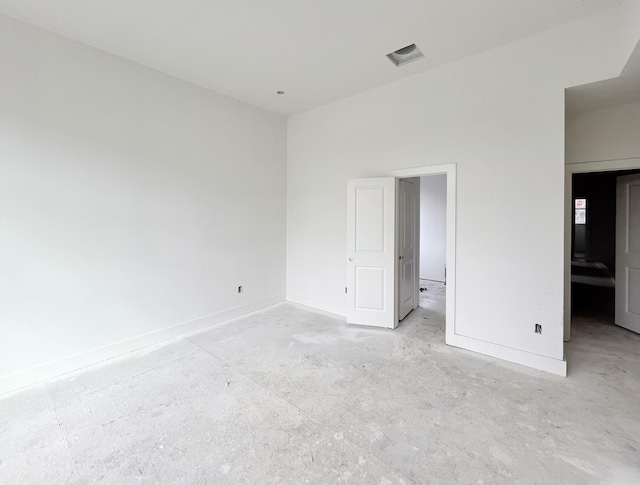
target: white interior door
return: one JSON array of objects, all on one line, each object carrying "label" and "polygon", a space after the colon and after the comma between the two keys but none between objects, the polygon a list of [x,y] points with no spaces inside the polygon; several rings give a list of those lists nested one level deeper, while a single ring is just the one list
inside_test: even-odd
[{"label": "white interior door", "polygon": [[396,179],[392,177],[382,178],[352,179],[348,181],[347,227],[347,323],[394,328],[397,321],[394,301],[395,297],[395,199]]},{"label": "white interior door", "polygon": [[616,296],[615,323],[634,332],[640,333],[640,175],[618,177],[617,182],[616,249]]},{"label": "white interior door", "polygon": [[399,183],[398,212],[398,231],[399,235],[398,242],[398,271],[399,293],[398,297],[399,303],[398,316],[400,320],[404,319],[408,313],[417,307],[418,299],[418,287],[417,266],[418,258],[417,254],[418,242],[418,186],[413,182],[402,178]]}]

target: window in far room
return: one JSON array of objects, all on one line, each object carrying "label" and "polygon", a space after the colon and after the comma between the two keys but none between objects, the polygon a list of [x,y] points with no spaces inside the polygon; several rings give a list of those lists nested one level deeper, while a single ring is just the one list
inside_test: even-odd
[{"label": "window in far room", "polygon": [[576,198],[574,202],[574,220],[576,225],[586,225],[586,220],[587,200],[584,198]]}]

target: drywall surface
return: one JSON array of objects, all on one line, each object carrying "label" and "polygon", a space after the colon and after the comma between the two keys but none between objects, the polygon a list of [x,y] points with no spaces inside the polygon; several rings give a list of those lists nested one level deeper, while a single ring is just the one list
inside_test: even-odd
[{"label": "drywall surface", "polygon": [[286,119],[1,16],[0,19],[0,292],[0,378],[25,369],[133,339],[133,346],[176,334],[176,325],[200,319],[215,321],[219,315],[231,316],[284,299],[285,279]]},{"label": "drywall surface", "polygon": [[640,103],[636,103],[611,107],[606,109],[590,111],[567,116],[566,133],[566,163],[574,163],[635,158],[640,158]]},{"label": "drywall surface", "polygon": [[446,247],[446,175],[435,175],[420,177],[420,269],[419,278],[445,282]]},{"label": "drywall surface", "polygon": [[[455,333],[470,339],[557,360],[563,359],[564,155],[564,88],[618,75],[640,37],[640,16],[635,1],[605,14],[555,29],[416,76],[377,88],[292,117],[288,119],[287,254],[287,299],[338,312],[345,309],[346,181],[350,178],[385,176],[395,169],[452,163],[457,164],[457,212]],[[541,335],[533,333],[536,322],[544,327]]]}]

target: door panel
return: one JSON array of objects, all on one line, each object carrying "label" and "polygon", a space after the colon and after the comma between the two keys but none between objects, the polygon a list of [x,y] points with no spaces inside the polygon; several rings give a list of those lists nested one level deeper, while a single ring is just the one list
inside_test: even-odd
[{"label": "door panel", "polygon": [[633,314],[640,315],[640,270],[636,269],[628,269],[628,293],[627,297],[628,305],[628,311]]},{"label": "door panel", "polygon": [[355,286],[358,290],[355,294],[356,300],[355,307],[359,309],[368,310],[384,310],[384,284],[385,272],[384,268],[359,267],[355,266]]},{"label": "door panel", "polygon": [[385,187],[355,187],[355,222],[356,226],[355,231],[355,246],[357,252],[384,252],[385,238],[384,240],[385,219],[384,205],[385,199]]},{"label": "door panel", "polygon": [[417,242],[418,220],[417,213],[418,193],[416,184],[410,181],[401,179],[399,183],[399,209],[398,213],[399,237],[399,320],[403,319],[410,311],[417,307],[417,301],[418,283],[416,271],[417,261]]},{"label": "door panel", "polygon": [[394,328],[396,323],[394,303],[395,291],[394,271],[395,267],[395,180],[392,176],[383,178],[353,179],[348,181],[347,226],[347,323]]},{"label": "door panel", "polygon": [[617,178],[616,255],[616,298],[615,323],[634,332],[640,333],[640,175],[632,175]]}]

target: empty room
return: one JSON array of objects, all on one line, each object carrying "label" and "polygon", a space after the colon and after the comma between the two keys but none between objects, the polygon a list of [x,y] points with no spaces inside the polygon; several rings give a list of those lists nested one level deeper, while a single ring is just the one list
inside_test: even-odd
[{"label": "empty room", "polygon": [[640,484],[640,0],[396,0],[304,1],[0,0],[0,484],[201,484],[226,483],[482,484],[515,483]]}]

